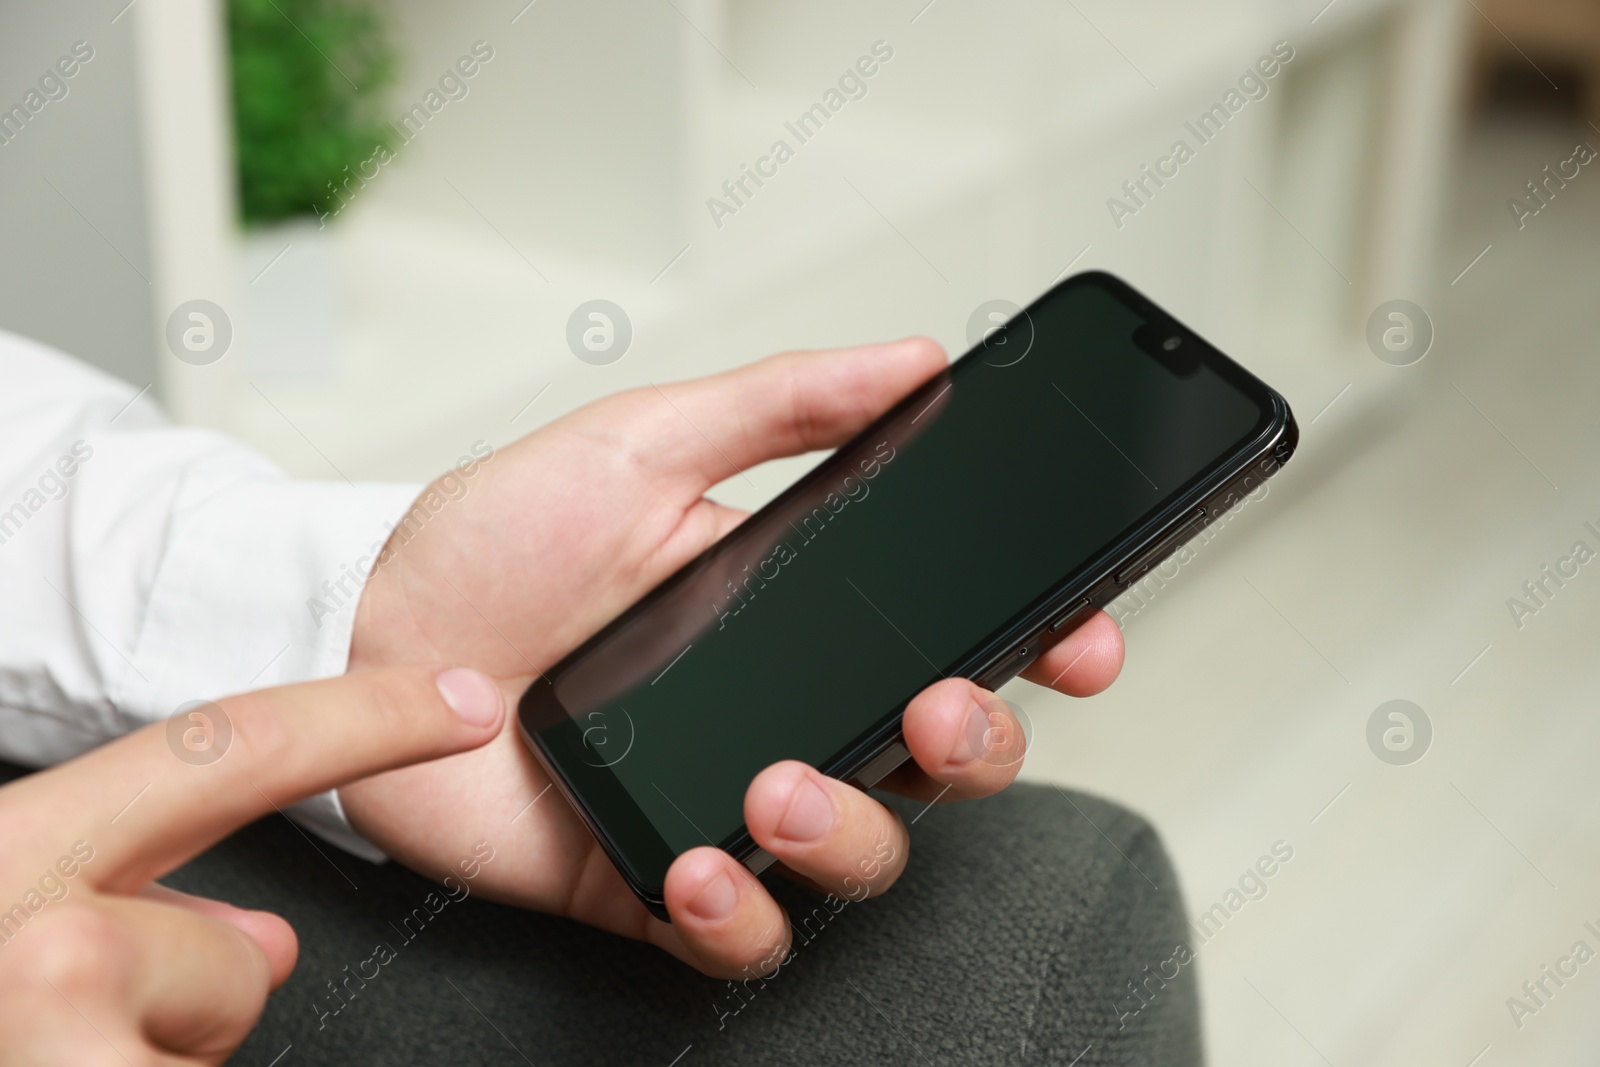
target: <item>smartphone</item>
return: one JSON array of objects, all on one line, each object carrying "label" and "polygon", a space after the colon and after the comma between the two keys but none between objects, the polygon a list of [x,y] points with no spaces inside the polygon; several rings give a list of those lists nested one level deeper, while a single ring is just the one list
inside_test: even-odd
[{"label": "smartphone", "polygon": [[1299,432],[1284,398],[1129,286],[1106,273],[1090,272],[1065,280],[1011,319],[541,676],[520,699],[519,722],[524,738],[642,902],[664,920],[664,877],[675,856],[700,844],[721,847],[758,874],[771,861],[743,826],[743,793],[758,771],[781,759],[799,759],[834,777],[870,787],[908,757],[899,732],[904,708],[926,685],[955,675],[995,690],[1273,474],[1293,452]]}]

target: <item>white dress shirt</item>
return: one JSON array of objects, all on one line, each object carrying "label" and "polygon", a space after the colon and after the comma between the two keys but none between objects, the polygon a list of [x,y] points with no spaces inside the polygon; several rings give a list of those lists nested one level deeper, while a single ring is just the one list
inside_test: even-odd
[{"label": "white dress shirt", "polygon": [[[245,446],[213,431],[172,426],[136,388],[31,341],[0,331],[0,619],[0,757],[32,767],[61,762],[149,722],[169,717],[184,704],[253,689],[338,675],[346,669],[358,591],[392,529],[419,492],[416,486],[295,481]],[[357,855],[380,860],[383,854],[352,832],[332,791],[291,809],[299,821]]]}]

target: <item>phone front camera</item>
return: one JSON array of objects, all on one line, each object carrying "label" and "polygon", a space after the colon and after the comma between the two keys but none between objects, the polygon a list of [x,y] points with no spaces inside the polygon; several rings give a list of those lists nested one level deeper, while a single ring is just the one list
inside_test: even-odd
[{"label": "phone front camera", "polygon": [[1182,343],[1182,337],[1174,335],[1169,337],[1164,341],[1162,346],[1164,351],[1168,352],[1172,352],[1178,349]]}]

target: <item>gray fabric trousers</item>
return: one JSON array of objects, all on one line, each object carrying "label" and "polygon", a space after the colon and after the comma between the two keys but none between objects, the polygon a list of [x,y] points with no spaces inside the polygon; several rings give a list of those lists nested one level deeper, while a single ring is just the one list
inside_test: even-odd
[{"label": "gray fabric trousers", "polygon": [[[915,821],[908,871],[885,897],[832,910],[819,895],[774,876],[764,877],[796,923],[795,956],[773,978],[740,984],[708,979],[657,950],[570,922],[466,897],[431,911],[424,901],[439,888],[393,863],[374,867],[306,837],[275,815],[238,833],[162,881],[177,888],[281,913],[300,934],[300,957],[291,980],[270,999],[259,1026],[232,1062],[260,1067],[317,1064],[646,1065],[650,1067],[772,1064],[1187,1065],[1201,1062],[1195,969],[1169,962],[1188,936],[1176,879],[1154,830],[1138,816],[1093,797],[1020,784],[989,800],[934,807]],[[909,823],[921,806],[882,795]],[[367,962],[381,942],[393,953],[381,968]]]}]

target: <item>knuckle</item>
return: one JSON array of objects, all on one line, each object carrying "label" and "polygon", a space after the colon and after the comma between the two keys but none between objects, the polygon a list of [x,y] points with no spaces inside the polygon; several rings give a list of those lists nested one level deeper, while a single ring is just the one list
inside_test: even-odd
[{"label": "knuckle", "polygon": [[379,731],[377,735],[392,738],[413,738],[432,733],[434,728],[441,720],[437,710],[442,700],[427,673],[419,670],[386,670],[368,674],[361,698],[361,712],[371,730]]},{"label": "knuckle", "polygon": [[58,907],[41,915],[16,945],[19,970],[46,978],[64,993],[103,986],[125,970],[131,948],[125,930],[115,917],[83,904]]}]

